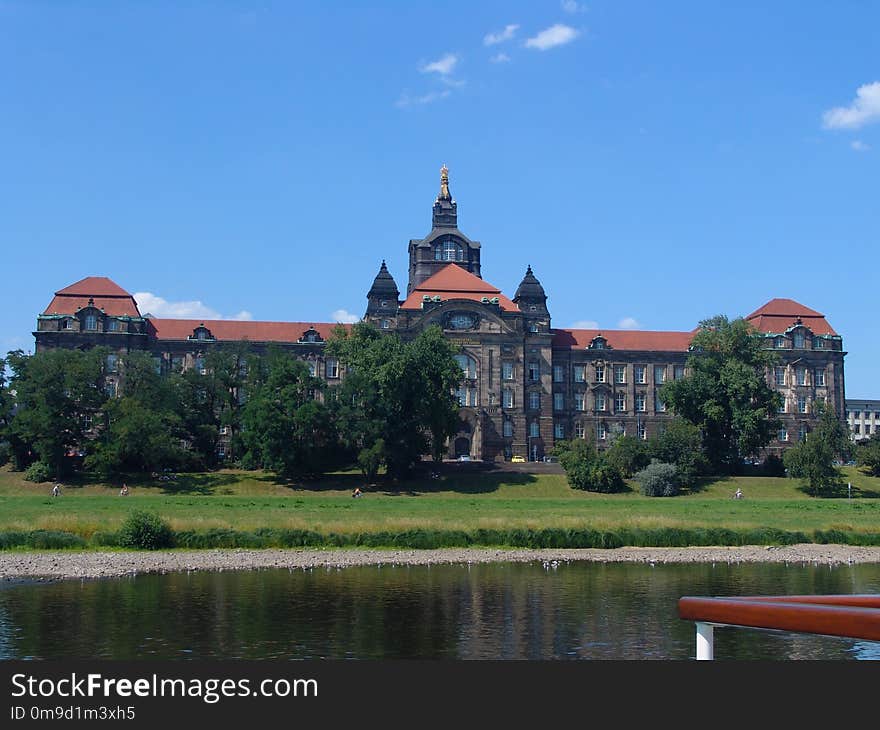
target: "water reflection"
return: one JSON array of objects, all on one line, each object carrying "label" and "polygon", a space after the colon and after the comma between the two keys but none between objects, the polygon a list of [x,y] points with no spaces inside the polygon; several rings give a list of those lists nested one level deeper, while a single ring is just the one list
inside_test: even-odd
[{"label": "water reflection", "polygon": [[[9,585],[0,591],[0,658],[294,658],[627,659],[687,659],[694,654],[693,624],[678,619],[675,606],[682,595],[722,595],[880,592],[880,565],[843,566],[715,565],[562,564],[555,567],[534,563],[405,567],[384,565],[337,570],[188,573],[112,580]],[[880,643],[723,627],[716,632],[717,659],[880,659]]]}]

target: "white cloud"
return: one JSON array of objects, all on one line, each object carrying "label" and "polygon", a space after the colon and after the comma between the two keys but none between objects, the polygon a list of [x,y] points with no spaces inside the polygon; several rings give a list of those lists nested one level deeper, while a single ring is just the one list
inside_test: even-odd
[{"label": "white cloud", "polygon": [[252,320],[253,316],[249,311],[243,310],[232,316],[225,316],[204,304],[200,300],[172,302],[149,292],[138,292],[133,295],[142,314],[149,313],[158,318],[194,319],[213,320],[221,319],[236,320]]},{"label": "white cloud", "polygon": [[525,46],[529,48],[535,48],[542,51],[566,44],[574,40],[580,34],[577,30],[569,26],[562,24],[556,24],[540,32],[535,36],[526,40]]},{"label": "white cloud", "polygon": [[490,33],[485,36],[483,40],[485,46],[495,45],[512,39],[520,26],[517,24],[507,24],[503,30],[495,33]]},{"label": "white cloud", "polygon": [[863,152],[867,151],[871,149],[870,145],[867,144],[860,140],[855,140],[851,142],[850,147],[855,151],[859,152]]},{"label": "white cloud", "polygon": [[459,59],[456,54],[448,53],[441,58],[435,61],[422,65],[420,69],[421,73],[438,73],[442,75],[447,75],[451,73],[457,64]]},{"label": "white cloud", "polygon": [[580,320],[573,323],[571,327],[574,329],[599,329],[599,325],[598,322],[591,320]]},{"label": "white cloud", "polygon": [[562,0],[561,5],[563,11],[567,13],[572,14],[582,13],[586,11],[586,7],[582,5],[574,0]]},{"label": "white cloud", "polygon": [[357,315],[353,314],[344,309],[337,309],[331,315],[332,321],[347,324],[353,324],[358,322],[362,319]]},{"label": "white cloud", "polygon": [[631,317],[625,317],[618,322],[618,327],[622,329],[637,329],[642,326],[635,318]]},{"label": "white cloud", "polygon": [[835,107],[823,113],[823,126],[827,129],[858,129],[870,123],[880,121],[880,80],[872,83],[860,86],[857,90],[856,97],[848,107]]},{"label": "white cloud", "polygon": [[400,108],[406,108],[411,106],[428,104],[447,97],[452,93],[449,89],[444,89],[446,90],[430,92],[424,95],[414,97],[404,92],[394,105]]},{"label": "white cloud", "polygon": [[489,58],[490,62],[495,63],[503,63],[510,62],[510,58],[507,54],[503,53],[499,53]]}]

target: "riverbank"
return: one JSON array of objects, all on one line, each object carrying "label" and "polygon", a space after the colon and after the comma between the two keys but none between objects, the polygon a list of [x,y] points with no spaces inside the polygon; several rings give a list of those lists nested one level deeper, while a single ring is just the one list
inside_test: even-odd
[{"label": "riverbank", "polygon": [[839,545],[798,544],[786,546],[701,547],[687,548],[541,549],[483,549],[455,548],[432,550],[313,550],[279,549],[252,550],[240,549],[184,551],[129,552],[17,552],[0,553],[0,580],[13,580],[27,578],[60,579],[79,578],[86,579],[129,576],[144,573],[270,569],[308,570],[318,568],[336,569],[368,565],[422,565],[500,562],[556,562],[586,561],[608,563],[626,562],[643,563],[700,563],[715,562],[738,563],[787,563],[835,565],[861,563],[880,563],[880,548]]}]

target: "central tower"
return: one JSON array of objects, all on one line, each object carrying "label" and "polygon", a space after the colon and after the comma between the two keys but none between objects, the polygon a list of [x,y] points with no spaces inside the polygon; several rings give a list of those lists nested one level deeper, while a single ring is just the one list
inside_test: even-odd
[{"label": "central tower", "polygon": [[409,276],[407,290],[407,296],[421,283],[450,263],[454,263],[480,278],[480,242],[468,239],[457,227],[457,204],[450,194],[448,170],[444,164],[440,172],[440,191],[433,205],[431,233],[423,239],[412,239],[409,243]]}]

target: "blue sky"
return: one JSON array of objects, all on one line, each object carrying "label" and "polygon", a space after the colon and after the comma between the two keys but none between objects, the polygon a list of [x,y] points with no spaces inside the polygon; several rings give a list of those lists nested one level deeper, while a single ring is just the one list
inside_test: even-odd
[{"label": "blue sky", "polygon": [[321,322],[363,313],[367,291],[383,257],[402,289],[406,287],[407,241],[427,234],[441,164],[447,163],[462,231],[483,243],[483,276],[511,296],[529,263],[546,288],[554,327],[595,321],[600,328],[689,329],[712,314],[746,315],[773,297],[790,297],[824,313],[844,339],[848,396],[880,397],[873,375],[880,355],[874,295],[878,265],[878,162],[880,150],[880,4],[865,2],[435,2],[165,2],[0,0],[0,242],[3,265],[0,349],[32,348],[35,319],[57,290],[87,275],[108,276],[160,313]]}]

